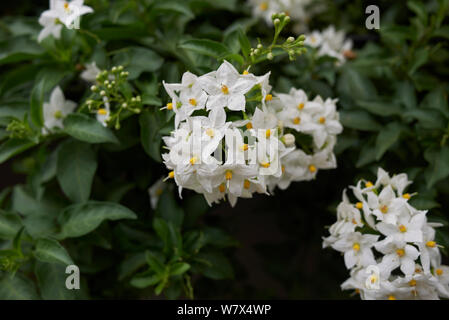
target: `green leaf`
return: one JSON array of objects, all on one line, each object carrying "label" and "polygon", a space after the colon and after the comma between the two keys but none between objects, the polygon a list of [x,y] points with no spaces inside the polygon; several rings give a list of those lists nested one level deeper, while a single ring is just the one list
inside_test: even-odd
[{"label": "green leaf", "polygon": [[145,252],[138,252],[140,253],[133,254],[123,260],[119,268],[119,273],[118,280],[120,281],[124,279],[129,276],[140,268],[146,265],[146,261]]},{"label": "green leaf", "polygon": [[426,25],[427,23],[427,13],[425,5],[422,2],[413,0],[411,1],[407,1],[407,6],[410,10],[414,12],[421,21],[423,25]]},{"label": "green leaf", "polygon": [[438,128],[443,129],[446,123],[440,112],[436,110],[424,109],[415,109],[413,110],[407,111],[404,113],[404,117],[410,117],[416,119],[423,128],[430,129],[436,129]]},{"label": "green leaf", "polygon": [[17,62],[27,60],[31,60],[44,53],[43,49],[37,42],[32,40],[28,36],[16,37],[18,38],[9,39],[0,43],[0,65],[4,64]]},{"label": "green leaf", "polygon": [[408,109],[412,109],[416,108],[417,104],[417,100],[416,96],[415,89],[411,83],[407,81],[402,82],[398,83],[396,90],[396,96],[399,102],[401,102],[404,107]]},{"label": "green leaf", "polygon": [[230,53],[228,48],[226,46],[219,42],[207,39],[192,39],[190,40],[186,40],[179,44],[179,47],[186,50],[191,51],[218,59],[225,56]]},{"label": "green leaf", "polygon": [[347,128],[355,129],[363,131],[379,131],[382,127],[370,114],[365,111],[357,110],[352,110],[348,111],[344,110],[340,110],[340,120],[343,126]]},{"label": "green leaf", "polygon": [[34,254],[37,259],[43,262],[54,263],[58,263],[64,265],[70,265],[74,264],[70,256],[66,250],[58,241],[51,239],[47,238],[37,240],[35,249]]},{"label": "green leaf", "polygon": [[18,214],[6,212],[2,210],[0,210],[0,239],[11,239],[15,237],[15,236],[22,226],[22,221],[19,215]]},{"label": "green leaf", "polygon": [[426,160],[432,165],[426,170],[427,187],[430,188],[437,182],[448,177],[449,175],[449,146],[445,146],[439,150],[430,150],[426,151],[425,156]]},{"label": "green leaf", "polygon": [[189,5],[185,2],[173,1],[169,1],[165,1],[156,3],[150,12],[151,15],[172,13],[181,15],[182,16],[189,19],[193,18],[194,16],[193,12],[190,10]]},{"label": "green leaf", "polygon": [[132,278],[130,282],[131,285],[135,287],[140,289],[155,285],[156,284],[162,279],[159,275],[152,274],[154,275],[137,275]]},{"label": "green leaf", "polygon": [[28,141],[30,140],[16,139],[9,139],[0,145],[0,164],[4,162],[14,156],[21,153],[35,145],[35,143]]},{"label": "green leaf", "polygon": [[60,239],[83,236],[96,229],[103,221],[108,220],[133,219],[137,217],[135,213],[125,207],[115,203],[92,201],[82,204],[75,204],[68,207],[62,212],[58,220],[61,226],[61,231],[58,237]]},{"label": "green leaf", "polygon": [[180,227],[182,224],[184,218],[184,214],[183,210],[177,203],[174,197],[172,192],[164,192],[160,197],[156,210],[156,216],[161,217],[165,220],[170,222],[176,227]]},{"label": "green leaf", "polygon": [[424,108],[433,109],[440,111],[446,118],[449,118],[449,108],[446,96],[445,97],[445,92],[442,88],[438,88],[433,90],[428,94],[427,94],[421,103],[420,107]]},{"label": "green leaf", "polygon": [[48,263],[37,261],[34,270],[42,297],[43,299],[48,300],[72,300],[76,299],[78,294],[82,287],[80,287],[80,290],[71,290],[66,287],[66,280],[69,275],[65,273],[66,267],[60,264],[52,263]]},{"label": "green leaf", "polygon": [[416,51],[416,52],[412,59],[408,74],[411,76],[423,65],[428,61],[429,56],[429,52],[428,48],[421,48]]},{"label": "green leaf", "polygon": [[163,62],[163,58],[153,51],[149,49],[141,47],[129,47],[122,50],[113,57],[113,65],[122,65],[129,74],[128,80],[133,80],[139,77],[141,73],[146,72],[153,72],[157,70],[162,66]]},{"label": "green leaf", "polygon": [[161,137],[160,131],[165,123],[163,116],[160,112],[153,110],[151,111],[144,111],[139,118],[139,122],[141,130],[141,142],[144,149],[147,154],[152,157],[156,162],[162,162],[160,148],[162,135]]},{"label": "green leaf", "polygon": [[74,113],[68,115],[64,120],[64,131],[71,136],[79,140],[90,143],[105,143],[109,142],[114,143],[118,143],[117,139],[112,132],[101,124],[95,119],[91,118],[86,115],[78,113]]},{"label": "green leaf", "polygon": [[8,274],[4,274],[2,279],[0,281],[0,300],[38,300],[39,298],[34,283],[30,279],[26,278],[19,274],[15,274],[13,277]]},{"label": "green leaf", "polygon": [[207,277],[215,280],[228,279],[233,278],[234,275],[232,267],[228,259],[222,254],[218,252],[210,252],[206,253],[199,253],[196,259],[202,262],[200,268],[201,272]]},{"label": "green leaf", "polygon": [[165,273],[165,267],[161,261],[154,255],[147,251],[145,255],[146,260],[152,271],[154,271],[156,274],[161,275]]},{"label": "green leaf", "polygon": [[248,38],[244,32],[240,29],[238,31],[238,38],[241,49],[242,52],[245,57],[248,58],[250,54],[251,44]]},{"label": "green leaf", "polygon": [[400,106],[397,105],[390,102],[376,101],[369,101],[357,100],[356,102],[357,106],[359,106],[373,114],[382,116],[386,116],[397,115],[401,114],[401,110]]},{"label": "green leaf", "polygon": [[380,132],[377,137],[376,146],[376,160],[380,160],[386,151],[396,143],[399,139],[402,130],[401,126],[397,123],[391,123],[384,127]]},{"label": "green leaf", "polygon": [[376,89],[372,82],[366,77],[352,68],[345,68],[339,80],[338,87],[340,93],[350,97],[354,100],[363,100],[367,101],[375,99],[377,95]]},{"label": "green leaf", "polygon": [[91,146],[87,144],[76,141],[68,141],[62,145],[58,152],[57,173],[57,179],[65,195],[74,202],[84,202],[88,200],[90,195],[92,183],[97,166],[96,155]]},{"label": "green leaf", "polygon": [[170,268],[170,275],[173,276],[181,275],[188,271],[189,270],[191,266],[187,263],[181,262],[177,263],[174,263]]},{"label": "green leaf", "polygon": [[376,160],[376,149],[372,142],[368,142],[370,143],[365,143],[361,150],[359,154],[359,157],[356,163],[356,167],[359,168],[364,166]]}]

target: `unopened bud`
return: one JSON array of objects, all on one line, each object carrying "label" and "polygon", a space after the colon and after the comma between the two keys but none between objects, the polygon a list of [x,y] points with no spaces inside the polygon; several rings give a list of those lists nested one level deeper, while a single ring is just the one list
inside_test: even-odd
[{"label": "unopened bud", "polygon": [[281,140],[287,147],[292,146],[295,144],[295,136],[292,134],[288,133],[284,135]]}]

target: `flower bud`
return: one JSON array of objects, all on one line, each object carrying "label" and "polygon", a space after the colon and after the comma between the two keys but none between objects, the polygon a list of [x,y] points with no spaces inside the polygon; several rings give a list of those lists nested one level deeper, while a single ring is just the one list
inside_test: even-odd
[{"label": "flower bud", "polygon": [[290,36],[290,37],[287,38],[287,42],[292,42],[296,39],[295,38]]},{"label": "flower bud", "polygon": [[287,133],[281,139],[282,141],[287,147],[292,146],[295,144],[295,136],[293,134]]},{"label": "flower bud", "polygon": [[272,60],[274,58],[272,52],[269,52],[267,55],[267,59],[270,60]]}]

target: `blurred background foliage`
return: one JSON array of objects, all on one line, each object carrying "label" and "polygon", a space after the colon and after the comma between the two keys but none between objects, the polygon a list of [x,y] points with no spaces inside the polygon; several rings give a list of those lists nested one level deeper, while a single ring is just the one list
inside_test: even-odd
[{"label": "blurred background foliage", "polygon": [[[86,0],[96,13],[82,17],[82,29],[89,32],[65,32],[59,45],[49,41],[39,46],[34,40],[40,28],[36,20],[49,1],[17,1],[2,3],[0,25],[0,123],[4,128],[12,118],[21,118],[28,111],[33,89],[49,69],[56,70],[67,98],[81,103],[87,96],[88,85],[79,79],[80,66],[93,60],[103,69],[122,63],[130,73],[130,80],[135,90],[141,93],[148,108],[142,117],[130,117],[115,134],[120,141],[119,147],[110,144],[92,145],[60,137],[35,146],[11,160],[5,152],[8,133],[0,128],[2,189],[0,202],[4,211],[2,221],[10,232],[1,232],[2,249],[7,250],[22,238],[23,251],[32,253],[29,259],[10,258],[2,261],[19,264],[15,277],[11,278],[3,270],[0,285],[0,297],[18,298],[6,289],[12,284],[24,298],[151,298],[162,291],[168,298],[191,297],[193,287],[195,299],[232,298],[337,299],[358,298],[348,292],[341,292],[340,285],[348,276],[341,256],[335,251],[321,249],[321,238],[335,218],[335,210],[344,188],[361,178],[373,179],[379,165],[392,174],[405,172],[416,182],[408,189],[420,193],[412,201],[419,209],[431,209],[430,220],[444,222],[437,237],[448,255],[449,134],[448,77],[449,46],[448,1],[375,1],[380,8],[381,30],[366,30],[365,25],[367,1],[322,1],[326,9],[309,20],[309,30],[322,30],[330,24],[346,31],[355,44],[356,58],[339,67],[327,58],[315,59],[310,51],[291,63],[285,55],[257,65],[251,72],[260,74],[271,71],[270,82],[278,92],[287,92],[292,86],[303,89],[312,97],[317,94],[339,99],[338,107],[345,130],[339,137],[337,148],[338,169],[319,172],[316,181],[294,183],[285,191],[278,190],[270,197],[259,195],[252,199],[240,199],[235,209],[225,203],[209,208],[201,196],[185,190],[184,200],[178,200],[174,186],[165,190],[155,211],[151,210],[146,189],[167,172],[158,160],[161,135],[167,133],[165,113],[157,110],[168,101],[160,86],[160,81],[177,82],[186,69],[200,74],[218,66],[220,45],[237,54],[241,49],[234,30],[245,30],[254,48],[257,38],[270,39],[273,30],[263,22],[254,19],[245,1],[229,0],[152,1]],[[82,269],[82,291],[61,293],[54,277],[63,277],[61,264],[41,257],[42,248],[58,247],[58,242],[49,244],[41,237],[57,235],[60,211],[72,202],[61,190],[55,171],[61,141],[94,153],[97,166],[90,199],[120,203],[138,215],[136,220],[107,221],[80,236],[58,237],[65,250],[55,249],[60,257],[65,252]],[[217,41],[203,53],[199,49],[191,50],[184,44],[191,38]],[[152,129],[140,133],[139,123]]]}]

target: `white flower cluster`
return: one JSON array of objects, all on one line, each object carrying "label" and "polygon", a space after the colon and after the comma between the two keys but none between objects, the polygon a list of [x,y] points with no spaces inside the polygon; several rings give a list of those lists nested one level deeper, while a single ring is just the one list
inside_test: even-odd
[{"label": "white flower cluster", "polygon": [[273,25],[272,16],[273,14],[283,12],[289,16],[296,25],[294,28],[298,33],[306,28],[306,25],[311,15],[315,13],[315,8],[310,8],[310,5],[315,1],[311,0],[249,0],[254,16],[263,18],[269,25]]},{"label": "white flower cluster", "polygon": [[[184,73],[181,83],[171,84],[164,83],[165,88],[171,99],[166,108],[175,112],[175,129],[170,136],[164,137],[164,142],[169,152],[162,155],[165,164],[170,171],[168,178],[173,178],[178,186],[180,195],[183,188],[191,189],[204,195],[209,204],[220,201],[226,197],[233,206],[239,197],[250,198],[255,192],[268,194],[267,189],[272,190],[277,185],[281,188],[287,188],[291,181],[309,180],[315,177],[318,169],[332,168],[337,165],[332,151],[336,140],[335,135],[341,132],[342,128],[338,120],[335,104],[336,100],[328,99],[324,101],[319,97],[310,102],[302,90],[291,89],[290,94],[280,94],[274,97],[270,94],[269,73],[262,76],[256,76],[246,71],[241,75],[229,62],[225,61],[217,70],[198,77],[190,72]],[[312,136],[313,142],[308,154],[295,147],[295,136],[289,131]],[[251,102],[260,103],[251,116],[247,116]],[[226,114],[225,107],[230,112]]]},{"label": "white flower cluster", "polygon": [[318,49],[317,53],[319,57],[320,56],[330,56],[336,58],[339,65],[345,62],[347,58],[353,58],[354,54],[352,51],[353,44],[350,39],[345,40],[346,36],[343,30],[337,31],[333,25],[332,25],[327,28],[321,32],[319,31],[314,31],[307,35],[304,44]]},{"label": "white flower cluster", "polygon": [[41,31],[38,37],[38,42],[41,42],[45,38],[51,34],[54,38],[59,39],[61,35],[62,26],[69,28],[78,27],[76,24],[80,16],[88,13],[92,13],[94,11],[91,7],[83,5],[84,0],[73,0],[69,2],[64,0],[50,0],[50,9],[43,12],[39,19],[39,24],[44,27]]},{"label": "white flower cluster", "polygon": [[435,228],[442,224],[427,222],[426,211],[421,211],[416,209],[407,202],[414,194],[404,193],[404,189],[411,183],[406,174],[401,174],[390,177],[388,173],[379,167],[376,182],[359,181],[356,186],[349,187],[358,202],[350,203],[345,190],[343,194],[343,200],[337,208],[337,222],[330,227],[330,237],[324,238],[323,247],[330,247],[344,254],[345,265],[350,271],[351,277],[342,284],[342,290],[353,289],[360,294],[362,299],[376,300],[415,299],[439,299],[439,297],[449,297],[449,267],[441,264],[441,257],[438,245],[435,240]]}]

